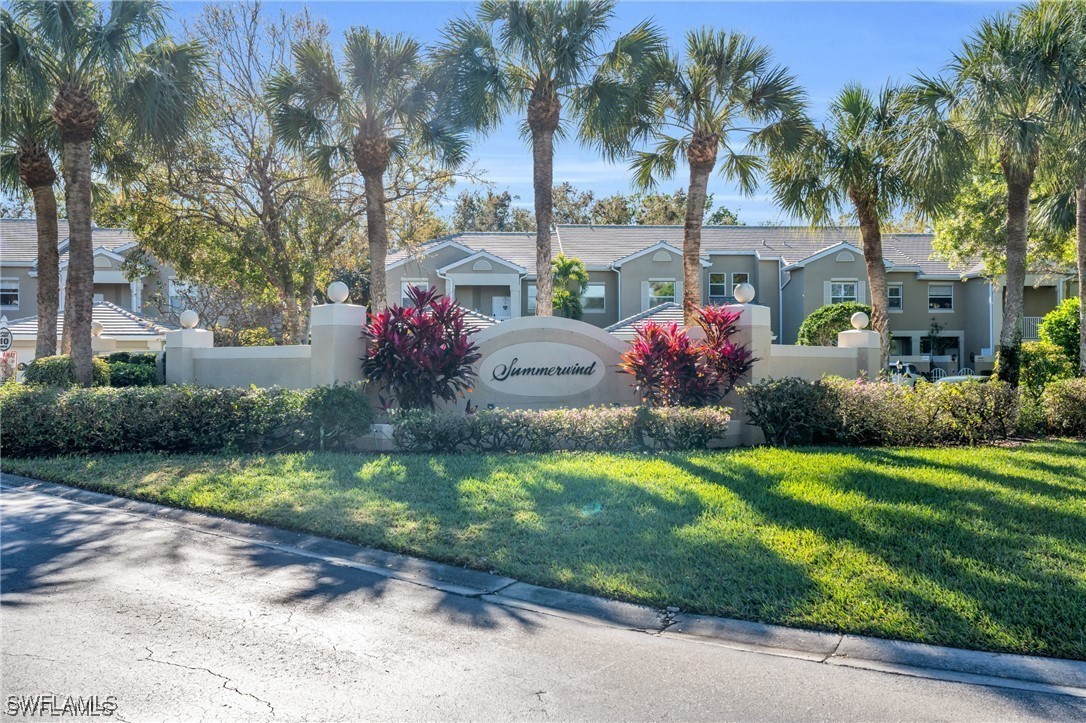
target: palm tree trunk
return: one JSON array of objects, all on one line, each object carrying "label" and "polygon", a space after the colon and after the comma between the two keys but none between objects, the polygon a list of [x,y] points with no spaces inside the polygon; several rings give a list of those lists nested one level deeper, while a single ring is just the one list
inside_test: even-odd
[{"label": "palm tree trunk", "polygon": [[93,255],[91,206],[90,139],[85,140],[65,141],[63,145],[63,171],[69,225],[68,270],[65,309],[65,333],[70,349],[75,379],[80,385],[88,387],[92,385],[92,343],[91,332],[93,297]]},{"label": "palm tree trunk", "polygon": [[372,309],[377,310],[384,309],[387,305],[386,280],[386,259],[388,247],[387,240],[386,202],[383,181],[383,173],[378,172],[364,175],[367,211],[367,233],[369,245],[370,265],[370,301]]},{"label": "palm tree trunk", "polygon": [[38,282],[37,294],[38,322],[35,356],[39,358],[55,355],[57,351],[57,317],[59,302],[59,263],[57,207],[53,184],[35,186],[32,190],[33,194],[37,228],[38,260],[37,264]]},{"label": "palm tree trunk", "polygon": [[881,242],[881,233],[880,222],[877,212],[871,204],[855,200],[859,219],[863,251],[865,260],[872,311],[871,320],[871,328],[880,334],[880,369],[885,369],[889,363],[890,332],[889,327],[887,278]]},{"label": "palm tree trunk", "polygon": [[1023,312],[1028,230],[1029,195],[1033,174],[1023,173],[1007,173],[1008,197],[1007,216],[1006,289],[1004,301],[1003,320],[999,343],[996,368],[997,378],[1017,386],[1019,378],[1021,339],[1021,327]]},{"label": "palm tree trunk", "polygon": [[1076,215],[1077,261],[1079,309],[1079,372],[1086,377],[1086,179],[1080,177],[1076,186]]},{"label": "palm tree trunk", "polygon": [[695,322],[696,311],[701,305],[701,261],[700,252],[703,222],[707,193],[708,178],[714,166],[713,162],[691,162],[684,230],[683,257],[683,305],[684,325],[693,326]]},{"label": "palm tree trunk", "polygon": [[551,234],[550,230],[553,211],[552,185],[553,181],[553,131],[545,129],[532,131],[533,161],[533,176],[536,230],[536,291],[537,297],[536,316],[553,316],[553,288]]}]

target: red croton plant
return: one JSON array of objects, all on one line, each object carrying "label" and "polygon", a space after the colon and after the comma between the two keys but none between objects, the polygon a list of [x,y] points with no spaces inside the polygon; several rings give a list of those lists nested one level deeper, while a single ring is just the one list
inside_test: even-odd
[{"label": "red croton plant", "polygon": [[661,324],[649,321],[639,326],[628,351],[623,354],[619,369],[634,376],[636,385],[646,402],[653,406],[705,406],[717,402],[731,390],[743,374],[749,371],[755,360],[747,347],[731,341],[740,312],[722,307],[709,306],[696,310],[695,322],[704,333],[704,338],[694,340],[676,323]]},{"label": "red croton plant", "polygon": [[439,295],[436,288],[411,287],[407,292],[412,305],[404,307],[395,305],[370,316],[362,335],[371,342],[361,368],[364,379],[382,386],[381,404],[387,408],[395,404],[404,409],[433,408],[437,399],[452,401],[460,394],[469,390],[474,373],[472,367],[480,358],[476,345],[470,339],[464,325],[466,311],[450,298]]}]

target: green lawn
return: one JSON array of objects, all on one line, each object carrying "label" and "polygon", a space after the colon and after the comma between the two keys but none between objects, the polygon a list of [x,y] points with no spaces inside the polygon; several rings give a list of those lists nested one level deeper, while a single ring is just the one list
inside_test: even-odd
[{"label": "green lawn", "polygon": [[1086,442],[1044,441],[1013,448],[825,450],[756,449],[728,452],[660,455],[363,456],[330,454],[191,456],[133,455],[2,461],[4,471],[291,528],[514,576],[522,580],[654,605],[767,622],[982,649],[1086,659]]}]

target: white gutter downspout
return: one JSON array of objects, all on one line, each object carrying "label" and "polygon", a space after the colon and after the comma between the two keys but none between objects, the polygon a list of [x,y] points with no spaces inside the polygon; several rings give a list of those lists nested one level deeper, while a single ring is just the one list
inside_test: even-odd
[{"label": "white gutter downspout", "polygon": [[783,343],[783,286],[782,275],[783,261],[779,256],[778,261],[778,333],[777,331],[779,343]]},{"label": "white gutter downspout", "polygon": [[611,267],[617,275],[617,296],[616,305],[618,314],[617,318],[620,320],[627,317],[623,314],[622,303],[622,280],[620,267],[615,266],[612,261]]},{"label": "white gutter downspout", "polygon": [[994,311],[995,287],[994,283],[989,283],[989,349],[992,354],[995,354],[994,333]]}]

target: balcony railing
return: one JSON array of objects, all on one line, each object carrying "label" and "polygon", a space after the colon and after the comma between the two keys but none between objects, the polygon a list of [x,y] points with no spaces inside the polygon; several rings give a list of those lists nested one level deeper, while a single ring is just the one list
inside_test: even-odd
[{"label": "balcony railing", "polygon": [[1042,317],[1023,317],[1022,322],[1022,338],[1025,340],[1035,340],[1039,339],[1039,327]]}]

